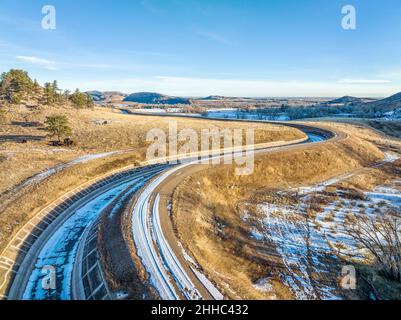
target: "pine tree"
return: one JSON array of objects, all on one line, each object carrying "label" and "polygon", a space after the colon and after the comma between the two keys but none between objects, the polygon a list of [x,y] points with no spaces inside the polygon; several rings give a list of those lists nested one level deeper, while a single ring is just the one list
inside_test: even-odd
[{"label": "pine tree", "polygon": [[58,139],[58,143],[61,143],[62,138],[68,138],[72,133],[72,129],[69,124],[68,118],[66,116],[62,115],[54,115],[46,118],[45,124],[46,124],[45,130],[49,132],[48,136],[51,138],[55,137]]},{"label": "pine tree", "polygon": [[93,100],[91,96],[87,94],[80,92],[79,89],[76,89],[76,90],[70,97],[71,102],[77,107],[80,108],[89,107],[93,107]]},{"label": "pine tree", "polygon": [[12,69],[8,72],[5,72],[1,75],[0,80],[0,98],[12,103],[19,103],[23,98],[28,97],[31,93],[34,87],[34,83],[31,79],[26,71],[20,70]]}]

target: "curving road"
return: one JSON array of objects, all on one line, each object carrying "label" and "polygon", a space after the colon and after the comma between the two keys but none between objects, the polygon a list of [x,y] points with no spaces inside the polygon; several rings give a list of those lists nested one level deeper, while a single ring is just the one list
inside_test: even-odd
[{"label": "curving road", "polygon": [[[17,264],[9,264],[17,269],[10,270],[15,274],[11,285],[4,297],[10,299],[75,299],[72,282],[74,270],[80,270],[76,266],[76,258],[79,246],[85,232],[100,215],[102,211],[124,192],[137,192],[137,198],[132,213],[132,223],[133,237],[138,255],[142,260],[144,266],[150,276],[150,281],[159,293],[162,299],[218,299],[222,296],[205,277],[197,271],[192,269],[185,263],[181,252],[171,245],[165,235],[164,219],[160,216],[159,209],[160,198],[156,191],[161,184],[173,175],[199,164],[198,158],[186,159],[187,163],[174,166],[167,164],[158,164],[139,168],[131,171],[127,174],[114,176],[95,188],[91,186],[88,190],[75,195],[64,204],[57,206],[58,216],[36,237],[34,242],[24,249],[23,260]],[[255,153],[275,152],[331,138],[340,139],[338,135],[323,129],[297,124],[290,124],[304,131],[310,136],[308,141],[294,143],[283,146],[264,147],[255,151]],[[56,288],[52,290],[43,290],[42,281],[45,275],[42,268],[49,265],[54,266],[56,274]],[[212,156],[218,158],[225,157],[224,153]]]},{"label": "curving road", "polygon": [[[176,166],[159,176],[144,188],[138,198],[132,212],[132,228],[134,241],[137,249],[137,253],[149,274],[151,283],[156,289],[162,299],[221,299],[222,295],[218,291],[202,274],[200,271],[186,263],[189,257],[183,259],[183,255],[182,246],[175,244],[171,245],[167,239],[163,230],[159,209],[160,196],[157,192],[159,187],[168,179],[174,175],[179,175],[184,176],[183,172],[192,166],[200,165],[200,161],[196,159],[181,165]],[[266,148],[256,150],[255,153],[267,153],[287,150],[292,148],[296,148],[302,145],[319,142],[327,139],[327,135],[310,132],[308,134],[309,138],[307,142],[283,146]],[[332,139],[340,138],[337,134],[333,134]],[[215,158],[223,158],[224,154],[215,156]]]},{"label": "curving road", "polygon": [[133,236],[137,251],[137,255],[141,258],[144,265],[147,271],[150,275],[151,283],[158,291],[161,298],[167,300],[176,299],[180,299],[180,294],[187,299],[199,299],[202,297],[178,261],[165,238],[162,231],[158,211],[158,200],[156,199],[155,204],[151,207],[151,195],[162,181],[175,172],[192,163],[189,163],[184,165],[178,166],[162,174],[149,184],[142,192],[138,198],[132,213],[132,228]]}]

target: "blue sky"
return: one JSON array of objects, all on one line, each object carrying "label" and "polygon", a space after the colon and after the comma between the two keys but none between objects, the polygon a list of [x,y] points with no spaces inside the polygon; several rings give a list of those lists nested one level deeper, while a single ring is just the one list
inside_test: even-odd
[{"label": "blue sky", "polygon": [[[57,78],[62,88],[89,90],[120,90],[125,92],[154,91],[172,95],[195,96],[213,95],[250,96],[323,96],[330,97],[348,95],[381,97],[401,92],[401,1],[397,0],[325,0],[196,0],[88,0],[84,1],[74,0],[0,0],[0,72],[13,68],[23,68],[42,83]],[[41,27],[42,5],[55,5],[57,16],[56,30],[45,30]],[[341,27],[342,7],[349,4],[356,8],[357,30],[345,30]]]}]

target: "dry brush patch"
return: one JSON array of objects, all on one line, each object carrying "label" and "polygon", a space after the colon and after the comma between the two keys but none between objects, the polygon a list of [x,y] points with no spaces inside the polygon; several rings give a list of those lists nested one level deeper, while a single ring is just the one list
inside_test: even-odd
[{"label": "dry brush patch", "polygon": [[[294,299],[293,293],[275,277],[275,271],[283,267],[272,243],[259,243],[249,238],[249,224],[243,221],[243,203],[258,203],[275,189],[280,190],[315,184],[364,167],[368,167],[382,160],[384,156],[377,146],[388,142],[379,135],[364,128],[359,128],[349,125],[335,124],[334,128],[343,130],[351,135],[348,139],[337,142],[330,142],[305,148],[260,156],[256,157],[254,174],[247,176],[235,176],[233,166],[219,166],[193,175],[185,179],[175,190],[173,205],[173,221],[179,238],[187,249],[203,268],[208,276],[217,283],[226,296],[232,298],[269,299],[273,298],[284,299]],[[270,276],[270,290],[257,290],[257,281]]]}]

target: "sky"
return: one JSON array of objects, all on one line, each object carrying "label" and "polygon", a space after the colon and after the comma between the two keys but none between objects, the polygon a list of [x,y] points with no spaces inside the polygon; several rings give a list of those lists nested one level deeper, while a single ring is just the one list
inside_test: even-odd
[{"label": "sky", "polygon": [[[259,0],[44,0],[0,0],[0,73],[13,68],[26,70],[41,83],[57,79],[62,89],[101,90],[116,90],[128,93],[143,91],[149,91],[178,96],[201,96],[216,95],[262,97],[336,97],[346,95],[365,97],[385,97],[401,91],[401,0],[395,0]],[[355,9],[356,29],[343,29],[342,24],[344,16],[342,8],[351,4]],[[51,5],[56,9],[55,29],[42,28],[42,20],[48,16],[41,11],[44,5]]]}]

